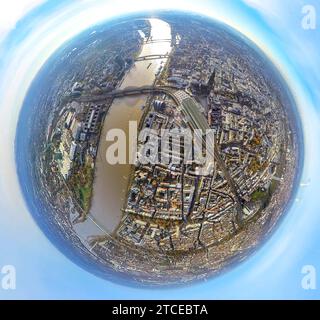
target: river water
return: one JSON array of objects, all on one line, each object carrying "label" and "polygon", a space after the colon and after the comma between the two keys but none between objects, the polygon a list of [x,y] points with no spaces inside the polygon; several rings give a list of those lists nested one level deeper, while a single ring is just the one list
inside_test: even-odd
[{"label": "river water", "polygon": [[[86,221],[75,226],[76,230],[82,238],[92,235],[104,234],[105,232],[112,233],[119,223],[122,217],[121,209],[123,207],[127,189],[131,165],[127,164],[122,164],[110,165],[106,159],[106,151],[112,142],[107,142],[106,137],[108,130],[115,128],[123,129],[127,134],[128,130],[129,121],[139,121],[143,112],[142,108],[148,96],[144,95],[137,96],[118,98],[114,100],[105,119],[100,139],[96,163],[92,202],[89,215]],[[137,86],[152,85],[159,70],[166,62],[166,58],[153,60],[137,61],[131,68],[121,83],[120,90],[130,86]],[[171,39],[171,29],[169,24],[159,19],[149,19],[151,26],[151,42],[146,41],[143,45],[139,57],[149,55],[170,53],[171,49],[171,43],[167,41],[158,41],[156,40]],[[127,141],[127,155],[128,153],[128,139]]]}]

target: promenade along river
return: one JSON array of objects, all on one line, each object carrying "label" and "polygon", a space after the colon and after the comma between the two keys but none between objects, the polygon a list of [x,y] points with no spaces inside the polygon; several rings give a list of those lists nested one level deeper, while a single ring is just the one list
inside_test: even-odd
[{"label": "promenade along river", "polygon": [[[142,107],[146,103],[147,95],[137,96],[118,98],[114,100],[105,119],[100,139],[97,158],[96,161],[95,176],[91,209],[87,221],[76,225],[75,228],[84,241],[87,236],[108,233],[112,233],[119,223],[122,217],[121,209],[123,208],[127,189],[131,166],[122,164],[110,165],[106,160],[106,149],[113,143],[105,141],[107,133],[110,129],[119,128],[128,133],[129,121],[139,121],[143,112]],[[135,86],[152,85],[159,70],[166,62],[166,58],[154,60],[139,61],[134,64],[126,75],[120,87],[122,89],[131,86]],[[155,41],[163,39],[171,39],[171,29],[169,24],[159,19],[149,19],[151,26],[151,37],[153,41],[143,45],[139,56],[170,53],[172,44],[168,41]],[[127,155],[128,153],[128,142],[127,144]]]}]

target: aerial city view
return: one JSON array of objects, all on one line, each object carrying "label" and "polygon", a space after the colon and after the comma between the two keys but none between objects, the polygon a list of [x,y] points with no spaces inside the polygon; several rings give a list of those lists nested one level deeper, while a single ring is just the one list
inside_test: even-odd
[{"label": "aerial city view", "polygon": [[[30,89],[21,112],[16,141],[16,158],[21,187],[32,215],[45,233],[63,253],[88,270],[102,277],[127,284],[148,285],[179,285],[217,275],[247,258],[267,239],[291,204],[299,173],[300,151],[300,133],[294,102],[284,81],[267,57],[250,41],[227,26],[201,16],[174,12],[160,12],[155,15],[134,15],[114,20],[87,30],[68,42],[56,52],[42,68]],[[200,162],[206,152],[187,143],[190,135],[196,136],[206,148],[209,161]],[[115,138],[116,129],[124,133],[123,139]],[[206,139],[198,133],[212,132],[212,136]],[[132,160],[132,146],[138,149]],[[147,138],[142,134],[146,129],[150,133]]]}]

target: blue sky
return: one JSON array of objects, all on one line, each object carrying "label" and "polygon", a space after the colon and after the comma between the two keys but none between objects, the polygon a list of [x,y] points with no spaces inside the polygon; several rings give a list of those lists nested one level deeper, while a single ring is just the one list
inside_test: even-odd
[{"label": "blue sky", "polygon": [[[269,298],[316,298],[320,296],[320,287],[315,290],[304,290],[301,286],[301,267],[311,264],[320,272],[319,228],[320,222],[319,178],[320,158],[320,122],[319,90],[320,76],[320,6],[317,0],[298,1],[292,0],[240,1],[212,0],[194,1],[184,0],[168,1],[122,0],[118,1],[82,0],[72,1],[12,0],[6,4],[0,4],[0,126],[1,130],[0,141],[1,148],[0,159],[0,244],[0,267],[9,263],[17,268],[17,289],[12,291],[0,290],[0,298],[70,298],[141,299],[178,298],[182,299]],[[63,43],[91,25],[117,15],[133,11],[154,10],[162,8],[183,9],[202,13],[227,23],[254,41],[273,61],[288,83],[297,103],[302,122],[305,139],[305,162],[301,186],[294,205],[270,240],[253,256],[228,273],[203,283],[177,289],[140,289],[121,286],[98,278],[80,268],[65,257],[50,243],[33,220],[23,202],[16,176],[13,146],[17,120],[23,99],[31,82],[39,69],[52,53]],[[302,7],[307,4],[313,5],[318,13],[317,29],[305,30],[301,27]]]}]

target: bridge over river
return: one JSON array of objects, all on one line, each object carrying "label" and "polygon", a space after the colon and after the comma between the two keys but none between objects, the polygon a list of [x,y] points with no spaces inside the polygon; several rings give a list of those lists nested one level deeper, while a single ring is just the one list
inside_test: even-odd
[{"label": "bridge over river", "polygon": [[169,56],[169,54],[149,54],[151,55],[140,56],[135,59],[136,62],[139,61],[152,60],[168,58]]},{"label": "bridge over river", "polygon": [[164,93],[171,97],[176,104],[179,105],[179,101],[175,95],[174,90],[178,90],[176,88],[168,86],[143,86],[139,87],[128,87],[124,89],[118,89],[100,94],[101,95],[83,95],[78,98],[73,99],[79,102],[99,102],[105,100],[109,98],[117,98],[127,96],[146,94],[153,93]]}]

